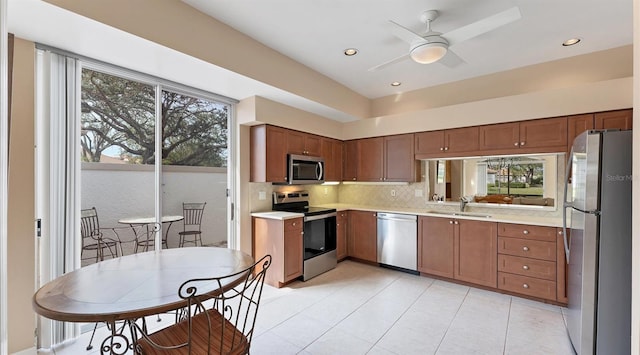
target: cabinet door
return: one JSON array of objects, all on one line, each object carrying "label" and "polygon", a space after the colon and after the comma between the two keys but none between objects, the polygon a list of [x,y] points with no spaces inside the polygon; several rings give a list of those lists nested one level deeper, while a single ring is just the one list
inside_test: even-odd
[{"label": "cabinet door", "polygon": [[302,218],[294,218],[296,219],[284,220],[284,283],[302,275],[303,273],[303,222]]},{"label": "cabinet door", "polygon": [[382,137],[377,137],[375,138],[358,139],[358,160],[357,181],[383,181],[383,151],[384,141]]},{"label": "cabinet door", "polygon": [[595,129],[613,129],[630,130],[632,129],[633,111],[631,108],[626,110],[622,110],[606,112],[598,113],[595,114]]},{"label": "cabinet door", "polygon": [[376,213],[367,211],[350,211],[348,215],[349,217],[349,255],[355,258],[375,262],[377,261],[377,238]]},{"label": "cabinet door", "polygon": [[414,152],[414,134],[405,134],[401,135],[389,136],[384,138],[384,181],[391,181],[412,182],[416,180],[416,162]]},{"label": "cabinet door", "polygon": [[348,215],[347,211],[341,211],[337,213],[336,226],[337,232],[336,236],[337,240],[336,251],[337,259],[342,260],[348,256],[347,238],[348,222]]},{"label": "cabinet door", "polygon": [[427,155],[418,158],[436,157],[440,157],[444,151],[444,136],[445,134],[443,130],[438,131],[432,131],[416,133],[415,136],[415,154],[420,155]]},{"label": "cabinet door", "polygon": [[266,172],[266,182],[287,182],[287,130],[278,127],[270,126],[266,126],[266,160],[264,168]]},{"label": "cabinet door", "polygon": [[514,123],[510,123],[480,126],[479,129],[479,150],[483,151],[500,150],[506,150],[511,151],[518,148],[519,146],[520,124],[516,122]]},{"label": "cabinet door", "polygon": [[305,155],[305,138],[306,134],[302,132],[289,130],[287,133],[287,152],[290,154]]},{"label": "cabinet door", "polygon": [[358,140],[352,140],[344,142],[343,159],[343,170],[342,181],[357,181],[357,167],[358,163],[359,149]]},{"label": "cabinet door", "polygon": [[460,280],[490,287],[497,287],[497,223],[467,220],[454,220],[455,235],[454,242],[454,278]]},{"label": "cabinet door", "polygon": [[343,161],[342,142],[332,139],[323,139],[322,146],[322,150],[323,152],[321,156],[325,159],[324,172],[324,181],[342,181],[342,167]]},{"label": "cabinet door", "polygon": [[453,220],[448,218],[432,217],[420,216],[418,226],[418,271],[444,277],[453,278],[454,272],[454,253]]},{"label": "cabinet door", "polygon": [[529,150],[534,149],[535,152],[561,152],[566,150],[567,142],[567,117],[559,117],[553,118],[520,122],[520,140],[519,145],[520,149],[525,149]]},{"label": "cabinet door", "polygon": [[569,152],[573,144],[574,139],[580,134],[588,130],[594,129],[594,114],[584,114],[582,115],[568,116],[567,144],[567,152]]},{"label": "cabinet door", "polygon": [[319,157],[322,156],[322,141],[323,143],[322,137],[314,135],[306,134],[304,144],[305,150],[305,154],[311,156]]},{"label": "cabinet door", "polygon": [[454,153],[471,152],[475,152],[478,150],[479,134],[479,127],[465,127],[467,128],[450,129],[445,131],[444,140],[444,151],[450,155]]}]

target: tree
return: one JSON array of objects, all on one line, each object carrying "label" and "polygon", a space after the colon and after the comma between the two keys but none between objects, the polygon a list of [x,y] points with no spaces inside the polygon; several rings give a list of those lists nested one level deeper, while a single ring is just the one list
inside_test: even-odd
[{"label": "tree", "polygon": [[[128,158],[129,163],[148,164],[155,164],[155,86],[91,70],[84,69],[82,75],[81,105],[82,111],[81,126],[83,134],[81,140],[83,160],[97,163],[105,150],[117,147],[120,155]],[[227,154],[227,129],[228,106],[195,97],[163,90],[161,106],[162,138],[161,147],[163,164],[199,166],[226,166]]]}]

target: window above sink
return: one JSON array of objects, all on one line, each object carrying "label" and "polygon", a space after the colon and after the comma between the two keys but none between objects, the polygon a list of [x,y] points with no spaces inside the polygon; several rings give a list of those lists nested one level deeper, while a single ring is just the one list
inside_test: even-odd
[{"label": "window above sink", "polygon": [[540,155],[499,156],[491,157],[471,157],[462,159],[440,160],[425,160],[425,177],[424,181],[428,204],[436,204],[449,203],[458,205],[461,198],[465,197],[470,200],[469,206],[505,208],[529,208],[539,210],[556,210],[561,194],[564,166],[564,154],[546,154]]}]

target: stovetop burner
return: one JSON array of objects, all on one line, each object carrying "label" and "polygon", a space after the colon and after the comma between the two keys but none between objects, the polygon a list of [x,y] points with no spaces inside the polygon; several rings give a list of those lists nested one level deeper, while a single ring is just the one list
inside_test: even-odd
[{"label": "stovetop burner", "polygon": [[309,196],[308,191],[296,191],[287,193],[281,192],[273,192],[273,200],[272,209],[275,211],[282,211],[298,213],[302,213],[306,216],[313,216],[336,212],[336,209],[309,206]]}]

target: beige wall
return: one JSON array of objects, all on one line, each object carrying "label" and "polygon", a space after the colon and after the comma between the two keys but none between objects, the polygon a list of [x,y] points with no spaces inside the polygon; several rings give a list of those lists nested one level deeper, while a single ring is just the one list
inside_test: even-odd
[{"label": "beige wall", "polygon": [[8,214],[8,281],[8,340],[8,349],[10,353],[34,346],[35,315],[31,306],[31,298],[34,292],[35,283],[35,248],[34,227],[35,211],[34,200],[35,196],[34,169],[34,94],[34,71],[34,43],[15,38],[11,124],[10,132]]},{"label": "beige wall", "polygon": [[370,103],[367,98],[291,59],[220,22],[200,12],[180,1],[170,0],[96,0],[88,1],[66,0],[44,0],[50,3],[176,50],[221,67],[325,105],[360,118],[370,117]]}]

